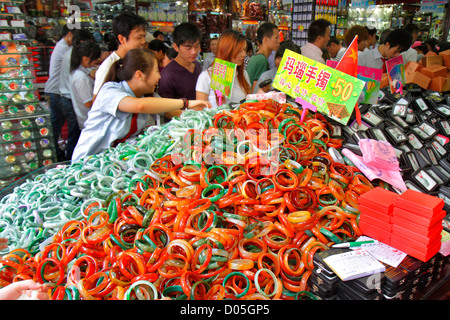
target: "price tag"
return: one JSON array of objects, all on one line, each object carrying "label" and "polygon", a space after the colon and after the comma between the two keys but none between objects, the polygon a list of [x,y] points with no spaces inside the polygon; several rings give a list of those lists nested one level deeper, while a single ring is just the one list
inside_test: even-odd
[{"label": "price tag", "polygon": [[363,89],[365,85],[365,82],[349,75],[308,58],[289,50],[286,50],[281,61],[273,83],[273,87],[281,91],[294,98],[302,104],[307,105],[313,105],[318,111],[327,115],[331,118],[345,125],[347,124]]},{"label": "price tag", "polygon": [[[366,83],[358,101],[361,104],[376,104],[378,100],[380,93],[380,88],[382,73],[382,69],[370,68],[371,67],[358,66],[357,71],[357,78],[365,82]],[[335,69],[338,64],[338,61],[327,60],[326,65]]]},{"label": "price tag", "polygon": [[214,91],[219,90],[225,98],[230,99],[236,72],[236,64],[216,58],[213,65],[212,69],[211,82],[211,87]]}]

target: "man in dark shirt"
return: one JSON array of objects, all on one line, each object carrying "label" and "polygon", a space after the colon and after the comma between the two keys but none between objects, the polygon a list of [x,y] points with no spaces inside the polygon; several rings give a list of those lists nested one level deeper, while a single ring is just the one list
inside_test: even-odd
[{"label": "man in dark shirt", "polygon": [[[195,88],[199,74],[201,73],[201,64],[196,60],[201,48],[200,43],[202,36],[200,29],[194,23],[182,23],[174,29],[172,37],[173,39],[173,47],[178,53],[176,58],[169,63],[166,67],[162,69],[158,87],[158,93],[161,97],[178,99],[183,98],[190,100],[196,100],[196,94]],[[165,116],[169,118],[180,115],[182,111],[177,110],[172,112],[166,113]]]}]

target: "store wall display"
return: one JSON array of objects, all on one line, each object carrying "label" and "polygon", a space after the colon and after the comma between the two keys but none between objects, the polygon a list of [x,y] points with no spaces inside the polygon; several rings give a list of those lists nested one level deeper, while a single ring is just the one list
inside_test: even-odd
[{"label": "store wall display", "polygon": [[381,5],[371,6],[367,8],[354,8],[350,5],[348,12],[348,29],[355,25],[369,26],[373,26],[378,30],[385,30],[391,27],[391,19],[393,14],[394,6],[390,5]]},{"label": "store wall display", "polygon": [[1,128],[0,151],[0,190],[15,180],[38,168],[55,161],[54,144],[51,133],[51,124],[49,112],[44,109],[39,103],[39,94],[34,85],[35,79],[31,53],[27,46],[31,42],[21,33],[25,28],[23,24],[18,24],[14,27],[10,26],[12,19],[23,19],[23,14],[14,1],[9,2],[11,9],[6,13],[0,13],[2,23],[0,30],[7,33],[2,34],[4,41],[0,49],[0,124]]}]

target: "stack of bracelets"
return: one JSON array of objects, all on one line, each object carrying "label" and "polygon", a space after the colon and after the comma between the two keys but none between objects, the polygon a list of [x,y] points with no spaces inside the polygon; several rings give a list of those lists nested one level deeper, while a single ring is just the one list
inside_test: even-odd
[{"label": "stack of bracelets", "polygon": [[[197,112],[189,130],[181,130],[187,123],[175,123],[148,131],[160,133],[157,138],[150,134],[141,138],[133,145],[125,143],[98,156],[90,157],[65,169],[70,179],[53,170],[25,186],[27,203],[10,210],[12,204],[1,204],[2,214],[8,213],[11,221],[2,228],[2,237],[14,236],[19,245],[9,250],[1,259],[0,287],[26,278],[50,285],[49,296],[56,300],[142,299],[207,300],[238,299],[244,300],[319,299],[308,291],[307,281],[314,268],[312,261],[315,253],[327,249],[333,244],[355,239],[362,235],[358,227],[358,197],[374,187],[345,156],[345,163],[335,161],[328,151],[340,148],[342,141],[330,137],[330,126],[321,114],[309,115],[304,123],[300,123],[300,114],[288,104],[271,101],[247,101],[234,110],[226,109],[201,119]],[[12,224],[28,225],[26,232],[14,234]],[[43,195],[40,189],[53,187],[55,192]],[[19,198],[13,194],[8,200]]]}]

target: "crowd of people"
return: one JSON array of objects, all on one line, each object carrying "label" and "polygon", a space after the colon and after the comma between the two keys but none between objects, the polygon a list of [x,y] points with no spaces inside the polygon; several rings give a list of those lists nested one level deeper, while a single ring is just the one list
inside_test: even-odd
[{"label": "crowd of people", "polygon": [[308,29],[307,43],[300,47],[289,40],[280,41],[279,30],[275,24],[264,22],[257,28],[255,45],[240,32],[233,30],[226,30],[218,37],[211,38],[209,42],[210,51],[201,58],[201,42],[204,35],[194,23],[181,23],[171,30],[171,42],[159,31],[149,35],[147,21],[134,13],[124,12],[113,19],[113,38],[106,50],[100,46],[90,32],[82,29],[70,30],[64,26],[61,40],[55,45],[50,62],[50,74],[44,90],[47,98],[51,114],[54,136],[57,140],[66,119],[68,127],[68,137],[64,152],[58,149],[58,160],[77,160],[89,155],[99,153],[121,142],[136,136],[148,125],[153,125],[178,116],[186,109],[217,108],[219,103],[215,93],[211,88],[211,76],[213,63],[216,58],[232,62],[237,66],[230,99],[225,99],[224,104],[243,102],[248,94],[273,90],[272,84],[286,48],[323,64],[328,60],[339,61],[356,35],[358,43],[359,65],[381,69],[385,68],[385,61],[401,54],[405,63],[409,61],[418,61],[429,51],[437,52],[448,49],[448,43],[440,43],[432,39],[422,41],[418,39],[419,33],[417,26],[410,24],[403,28],[379,31],[372,27],[355,25],[347,31],[343,42],[331,36],[331,23],[323,19],[314,20]]},{"label": "crowd of people", "polygon": [[[328,60],[340,61],[351,42],[358,36],[359,65],[381,69],[385,66],[384,61],[402,55],[404,63],[419,60],[430,51],[437,53],[450,49],[449,42],[440,43],[435,39],[419,39],[419,29],[412,23],[400,29],[378,31],[366,26],[354,26],[347,31],[343,43],[331,35],[331,23],[323,19],[314,20],[308,29],[308,42],[300,47],[289,40],[280,41],[278,26],[268,22],[262,23],[256,33],[256,51],[251,41],[238,31],[226,30],[218,37],[211,38],[209,44],[210,52],[200,60],[202,33],[196,25],[191,23],[181,23],[172,30],[172,44],[168,44],[162,32],[147,33],[147,20],[133,13],[125,12],[113,18],[113,35],[106,48],[101,46],[91,32],[83,29],[71,30],[65,26],[51,56],[49,78],[44,89],[50,110],[54,137],[58,140],[63,124],[67,120],[69,135],[65,150],[58,150],[58,160],[77,160],[103,151],[137,135],[147,126],[156,123],[156,117],[169,118],[178,116],[186,109],[198,110],[218,107],[218,100],[210,86],[213,62],[215,58],[235,63],[237,67],[230,99],[226,99],[224,103],[238,103],[244,100],[249,93],[266,92],[273,89],[272,84],[285,50],[291,50],[323,64]],[[48,288],[30,279],[12,284],[0,290],[0,300],[25,299],[48,299]],[[6,239],[0,239],[0,249],[6,245]]]}]

